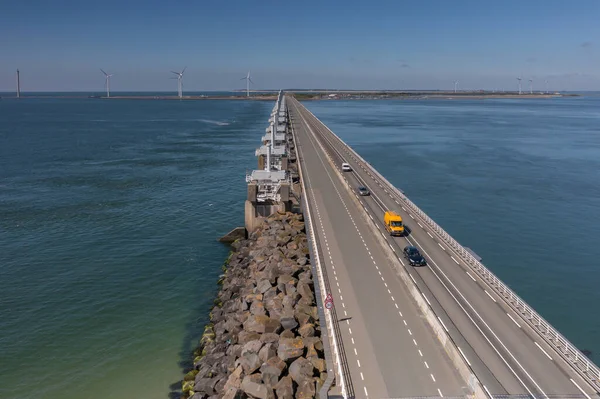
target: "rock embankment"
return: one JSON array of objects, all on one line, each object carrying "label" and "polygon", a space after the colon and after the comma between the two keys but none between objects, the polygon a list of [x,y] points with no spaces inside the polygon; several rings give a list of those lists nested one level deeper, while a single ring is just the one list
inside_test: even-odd
[{"label": "rock embankment", "polygon": [[272,215],[246,240],[238,240],[232,244],[234,250],[227,261],[225,274],[219,282],[222,286],[211,312],[211,322],[205,329],[199,348],[195,351],[194,369],[187,374],[183,382],[183,393],[194,399],[215,398],[314,398],[327,377],[309,257],[303,219],[301,214],[284,213]]}]

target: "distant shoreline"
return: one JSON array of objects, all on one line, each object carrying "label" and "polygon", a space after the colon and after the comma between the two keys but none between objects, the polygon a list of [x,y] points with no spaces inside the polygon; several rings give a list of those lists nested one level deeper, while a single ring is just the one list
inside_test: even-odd
[{"label": "distant shoreline", "polygon": [[[581,94],[541,93],[525,93],[519,94],[515,92],[502,93],[486,92],[442,92],[420,91],[411,92],[363,91],[337,91],[333,92],[325,91],[288,91],[301,101],[372,100],[406,100],[443,99],[447,100],[466,99],[480,100],[485,99],[539,99],[573,97],[581,97]],[[238,100],[261,101],[276,101],[277,94],[252,95],[248,97],[244,95],[191,95],[182,97],[167,95],[116,95],[109,97],[98,95],[55,94],[43,95],[23,95],[19,98],[15,95],[7,96],[0,96],[1,99],[85,99],[110,100],[178,100],[182,101],[199,100]]]}]

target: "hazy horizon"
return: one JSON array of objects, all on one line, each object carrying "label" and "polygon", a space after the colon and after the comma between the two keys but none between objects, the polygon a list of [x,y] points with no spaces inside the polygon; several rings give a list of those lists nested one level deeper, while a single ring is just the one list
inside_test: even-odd
[{"label": "hazy horizon", "polygon": [[210,3],[183,1],[175,6],[165,2],[145,1],[83,3],[67,0],[56,3],[33,0],[25,3],[13,3],[0,14],[0,35],[11,39],[2,46],[3,61],[0,65],[0,92],[15,91],[15,71],[20,68],[22,91],[103,91],[104,77],[100,68],[114,75],[111,80],[111,91],[176,91],[177,85],[170,71],[180,71],[187,66],[183,81],[183,91],[224,91],[245,88],[244,77],[249,69],[252,73],[253,88],[280,87],[373,90],[451,90],[456,79],[460,89],[517,90],[517,77],[521,76],[523,90],[529,90],[529,79],[533,79],[534,91],[546,90],[559,91],[600,90],[600,53],[598,49],[600,3],[593,0],[581,0],[576,6],[557,0],[506,1],[501,3],[483,3],[472,0],[450,2],[432,0],[416,3],[387,0],[367,4],[354,0],[345,1],[343,6],[310,0],[300,3],[263,2],[252,4],[239,0]]}]

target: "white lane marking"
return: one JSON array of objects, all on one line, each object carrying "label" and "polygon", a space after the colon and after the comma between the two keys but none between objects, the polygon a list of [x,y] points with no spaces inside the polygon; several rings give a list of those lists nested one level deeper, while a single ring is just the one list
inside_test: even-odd
[{"label": "white lane marking", "polygon": [[446,250],[445,249],[440,243],[437,244],[441,247],[439,248],[442,248],[442,250]]},{"label": "white lane marking", "polygon": [[412,337],[412,333],[410,329],[407,329],[410,336],[411,335]]},{"label": "white lane marking", "polygon": [[460,347],[457,347],[459,351],[469,366],[471,366],[471,364]]},{"label": "white lane marking", "polygon": [[587,397],[585,398],[591,399],[591,397],[576,383],[571,377],[570,380],[582,393]]},{"label": "white lane marking", "polygon": [[415,339],[413,339],[413,344],[414,342],[415,346],[419,346],[418,345]]},{"label": "white lane marking", "polygon": [[447,331],[445,332],[449,332],[449,331],[440,317],[439,316],[437,317],[440,322],[445,330]]},{"label": "white lane marking", "polygon": [[426,301],[430,306],[432,306],[428,299],[424,293],[422,293],[422,294]]},{"label": "white lane marking", "polygon": [[485,390],[489,397],[489,398],[493,398],[493,396],[489,391],[485,385],[483,385],[484,390]]},{"label": "white lane marking", "polygon": [[476,280],[467,270],[466,273],[472,280],[476,282]]},{"label": "white lane marking", "polygon": [[408,215],[413,219],[414,219],[414,216],[411,214]]},{"label": "white lane marking", "polygon": [[[391,292],[388,288],[387,292],[388,290],[388,294],[392,295],[391,294]],[[387,283],[386,286],[387,288]]]},{"label": "white lane marking", "polygon": [[395,302],[395,300],[393,296],[391,296],[392,301]]},{"label": "white lane marking", "polygon": [[399,311],[399,314],[402,318],[403,316],[403,315],[401,311]]},{"label": "white lane marking", "polygon": [[423,357],[423,355],[420,349],[418,351],[421,357]]},{"label": "white lane marking", "polygon": [[[342,295],[340,295],[340,300],[343,301],[343,299]],[[341,294],[341,290],[340,289],[340,294]]]},{"label": "white lane marking", "polygon": [[406,211],[406,208],[402,207],[403,210]]},{"label": "white lane marking", "polygon": [[361,379],[364,381],[364,377],[362,372],[360,372]]},{"label": "white lane marking", "polygon": [[357,359],[357,362],[359,369],[361,366],[359,359]]},{"label": "white lane marking", "polygon": [[355,355],[357,355],[357,351],[355,347],[354,349]]},{"label": "white lane marking", "polygon": [[440,389],[439,388],[437,389],[440,397],[444,397]]},{"label": "white lane marking", "polygon": [[536,342],[534,340],[534,344],[551,360],[553,360],[551,356]]},{"label": "white lane marking", "polygon": [[407,325],[407,324],[406,320],[403,320],[403,321],[405,325],[406,327]]},{"label": "white lane marking", "polygon": [[395,248],[390,244],[388,244],[394,253],[395,252],[396,252]]},{"label": "white lane marking", "polygon": [[451,257],[452,259],[458,266],[459,262],[452,256]]},{"label": "white lane marking", "polygon": [[354,339],[355,338],[351,337],[352,344],[355,344]]},{"label": "white lane marking", "polygon": [[417,284],[413,276],[411,275],[409,275],[411,279],[412,279],[415,284]]},{"label": "white lane marking", "polygon": [[400,203],[396,200],[395,199],[396,204],[400,205]]},{"label": "white lane marking", "polygon": [[433,236],[428,232],[427,233],[433,240]]},{"label": "white lane marking", "polygon": [[495,302],[497,302],[487,290],[484,290],[487,295]]},{"label": "white lane marking", "polygon": [[396,308],[398,309],[399,308],[396,302],[395,304]]},{"label": "white lane marking", "polygon": [[434,382],[436,382],[436,380],[433,374],[430,374],[431,377]]},{"label": "white lane marking", "polygon": [[349,333],[352,334],[352,331],[350,327],[349,329]]},{"label": "white lane marking", "polygon": [[368,394],[367,389],[368,388],[364,387],[365,394],[368,398]]},{"label": "white lane marking", "polygon": [[372,219],[370,220],[374,220],[374,219],[369,213],[368,216]]},{"label": "white lane marking", "polygon": [[424,363],[427,369],[429,369],[430,368],[427,362],[425,360]]},{"label": "white lane marking", "polygon": [[521,326],[508,312],[507,315],[520,329],[521,327]]},{"label": "white lane marking", "polygon": [[421,224],[421,223],[418,222],[418,224],[422,229],[423,227]]}]

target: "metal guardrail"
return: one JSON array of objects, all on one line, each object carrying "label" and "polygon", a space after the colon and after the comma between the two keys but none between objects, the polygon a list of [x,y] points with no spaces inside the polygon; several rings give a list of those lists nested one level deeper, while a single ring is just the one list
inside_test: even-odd
[{"label": "metal guardrail", "polygon": [[[349,369],[346,361],[342,361],[345,357],[340,329],[339,328],[337,315],[334,307],[325,313],[323,303],[328,292],[331,292],[326,270],[321,265],[321,252],[319,251],[315,231],[314,231],[309,201],[302,173],[302,165],[303,159],[297,150],[298,168],[302,190],[301,199],[300,203],[306,220],[305,227],[307,234],[309,249],[311,256],[311,264],[314,264],[314,271],[318,280],[315,290],[318,304],[319,317],[325,322],[325,327],[327,331],[322,331],[323,335],[331,338],[334,353],[336,361],[332,362],[332,359],[325,359],[332,363],[337,363],[337,373],[339,377],[339,384],[341,388],[344,399],[350,399],[355,397],[353,387],[349,375]],[[295,138],[295,134],[291,120],[290,125],[294,141],[294,145],[298,148]],[[327,392],[321,392],[329,387],[325,383],[319,393],[321,397]],[[327,381],[330,385],[334,376],[328,376]],[[344,378],[348,375],[348,379]]]},{"label": "metal guardrail", "polygon": [[505,284],[423,211],[399,190],[395,187],[374,168],[316,117],[311,113],[314,118],[323,124],[333,137],[346,148],[391,190],[415,213],[448,245],[457,253],[474,272],[494,289],[516,313],[520,314],[527,323],[552,347],[560,354],[562,358],[590,384],[596,391],[600,391],[600,369],[572,344],[559,332]]}]

